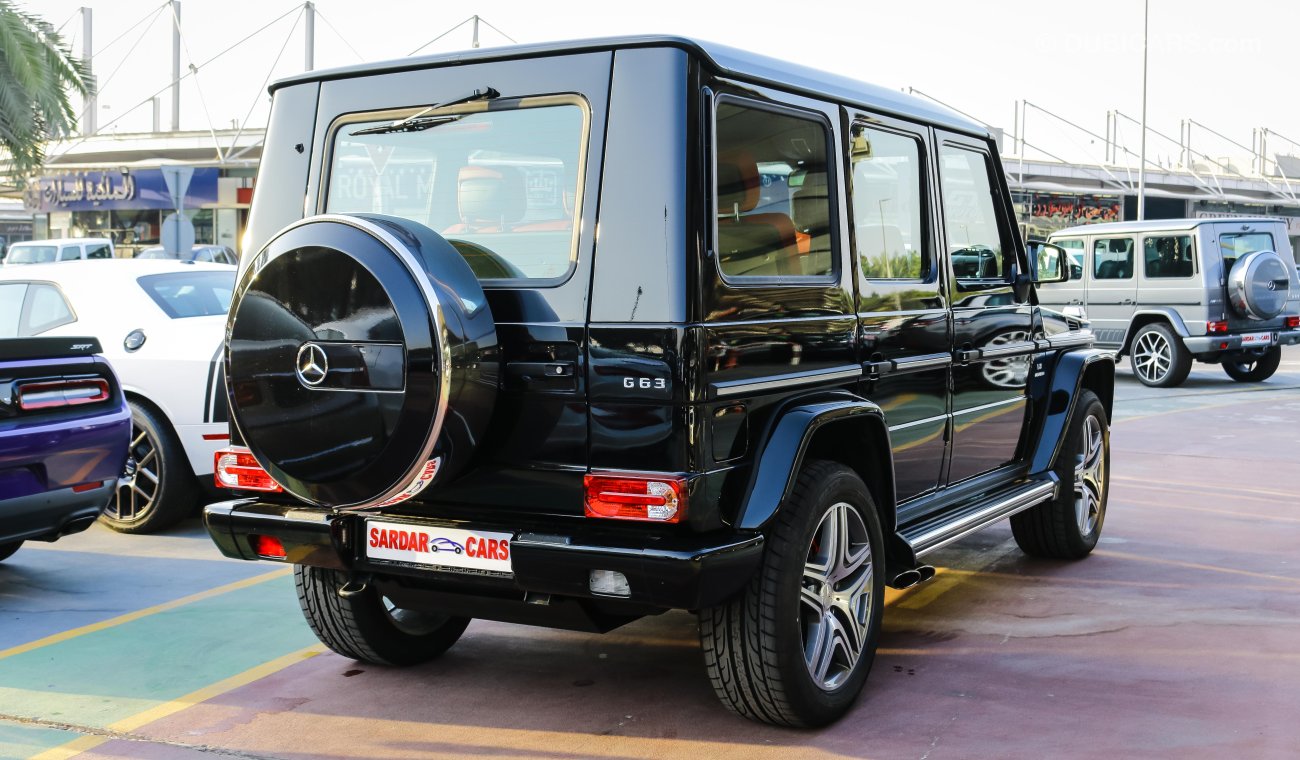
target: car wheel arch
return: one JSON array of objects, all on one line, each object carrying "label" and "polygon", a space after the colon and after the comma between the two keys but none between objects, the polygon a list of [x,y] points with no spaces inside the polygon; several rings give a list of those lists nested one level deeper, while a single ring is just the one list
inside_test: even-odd
[{"label": "car wheel arch", "polygon": [[1169,327],[1177,337],[1182,338],[1190,337],[1190,332],[1180,314],[1174,309],[1162,308],[1135,312],[1129,324],[1117,356],[1122,357],[1129,353],[1132,342],[1138,333],[1145,327],[1154,323],[1162,323]]},{"label": "car wheel arch", "polygon": [[[156,417],[162,420],[167,426],[172,435],[179,441],[181,441],[177,426],[171,415],[159,404],[137,390],[129,387],[124,387],[124,394],[128,402],[134,403],[146,408]],[[185,465],[190,466],[187,459]]]},{"label": "car wheel arch", "polygon": [[892,535],[896,526],[896,499],[891,448],[883,411],[870,401],[846,393],[829,397],[813,398],[789,402],[773,416],[756,455],[751,477],[735,519],[735,527],[745,530],[761,530],[769,523],[786,501],[797,480],[802,463],[810,459],[823,459],[839,462],[853,469],[866,484],[876,502],[885,536]]}]

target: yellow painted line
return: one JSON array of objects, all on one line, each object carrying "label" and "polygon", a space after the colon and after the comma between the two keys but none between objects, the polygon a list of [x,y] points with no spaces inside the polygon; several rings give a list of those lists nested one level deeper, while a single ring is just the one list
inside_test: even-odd
[{"label": "yellow painted line", "polygon": [[1151,557],[1108,550],[1095,550],[1091,553],[1096,555],[1161,564],[1197,570],[1201,570],[1268,580],[1300,585],[1300,578],[1294,578],[1197,563]]},{"label": "yellow painted line", "polygon": [[286,576],[292,572],[292,568],[282,568],[277,570],[213,588],[161,604],[135,611],[102,621],[72,629],[0,651],[0,660],[66,641],[81,636],[114,627],[203,600]]},{"label": "yellow painted line", "polygon": [[1255,519],[1260,520],[1293,523],[1300,523],[1300,517],[1293,517],[1255,513],[1231,511],[1211,508],[1176,505],[1158,501],[1130,499],[1125,499],[1121,502],[1126,505],[1131,505],[1189,511],[1225,516],[1236,519]]},{"label": "yellow painted line", "polygon": [[[170,716],[191,707],[259,680],[324,652],[326,647],[318,644],[301,649],[212,684],[168,702],[156,706],[108,725],[105,730],[114,734],[122,734],[134,731],[147,724]],[[65,760],[120,737],[109,735],[86,735],[32,756],[29,760]]]},{"label": "yellow painted line", "polygon": [[1291,500],[1296,498],[1296,494],[1287,492],[1264,489],[1229,486],[1206,485],[1198,484],[1180,488],[1175,485],[1151,485],[1149,479],[1112,475],[1112,479],[1134,484],[1134,487],[1152,490],[1199,494],[1205,490],[1212,490],[1221,491],[1234,496],[1239,496],[1243,494],[1256,494],[1260,496],[1273,497],[1266,500],[1272,503],[1279,498]]}]

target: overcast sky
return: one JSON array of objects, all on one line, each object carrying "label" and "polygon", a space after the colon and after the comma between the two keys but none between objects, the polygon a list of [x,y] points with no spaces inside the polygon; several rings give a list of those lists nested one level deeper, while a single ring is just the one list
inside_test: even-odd
[{"label": "overcast sky", "polygon": [[[520,43],[626,34],[665,33],[700,37],[895,88],[913,88],[1012,133],[1015,101],[1027,100],[1101,135],[1107,109],[1117,109],[1137,120],[1141,112],[1142,1],[1132,0],[974,2],[970,0],[718,3],[676,0],[621,2],[484,0],[476,3],[432,3],[424,0],[318,0],[316,66],[320,68],[402,57],[475,14]],[[1300,30],[1300,4],[1267,0],[1150,0],[1149,125],[1177,139],[1180,120],[1191,118],[1249,147],[1253,128],[1262,126],[1300,142],[1300,98],[1295,93],[1296,37]],[[233,120],[259,127],[267,120],[266,80],[303,70],[303,27],[299,7],[288,0],[183,0],[181,21],[187,44],[181,65],[201,64],[284,13],[282,19],[201,70],[182,87],[182,129],[228,128]],[[57,24],[80,52],[82,4],[93,8],[96,72],[102,84],[98,123],[125,133],[150,129],[151,108],[130,109],[167,86],[171,66],[169,13],[130,29],[160,7],[161,0],[19,0],[19,4]],[[1030,108],[1026,139],[1072,160],[1101,159],[1101,143]],[[1196,126],[1192,147],[1214,156],[1242,155],[1246,152]],[[427,53],[470,48],[468,24],[426,48]],[[1155,160],[1177,156],[1177,147],[1153,137],[1148,150]],[[480,38],[484,47],[510,43],[503,35],[483,25]],[[1122,124],[1121,138],[1136,152],[1138,128]],[[1269,151],[1300,153],[1300,148],[1273,137]],[[170,106],[163,93],[163,128],[169,124]]]}]

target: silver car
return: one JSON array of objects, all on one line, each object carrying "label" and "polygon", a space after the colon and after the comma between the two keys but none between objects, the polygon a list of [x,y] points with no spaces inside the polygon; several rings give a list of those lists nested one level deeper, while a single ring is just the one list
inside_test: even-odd
[{"label": "silver car", "polygon": [[1281,360],[1280,346],[1300,342],[1300,283],[1284,221],[1267,218],[1216,218],[1107,223],[1068,228],[1052,233],[1048,242],[1062,248],[1072,261],[1070,280],[1039,286],[1040,304],[1090,319],[1100,346],[1116,349],[1119,356],[1129,355],[1136,378],[1150,387],[1174,387],[1185,381],[1194,360],[1220,364],[1231,378],[1240,382],[1260,382],[1274,374]]}]

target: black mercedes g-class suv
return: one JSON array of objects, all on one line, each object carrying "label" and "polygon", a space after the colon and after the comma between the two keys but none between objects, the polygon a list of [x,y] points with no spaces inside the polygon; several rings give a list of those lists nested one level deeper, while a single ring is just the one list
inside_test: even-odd
[{"label": "black mercedes g-class suv", "polygon": [[601,631],[670,608],[697,611],[709,677],[725,705],[751,719],[790,725],[822,725],[842,715],[862,688],[877,647],[885,586],[908,587],[934,575],[925,554],[1007,516],[1020,546],[1033,555],[1080,559],[1096,545],[1106,512],[1113,361],[1082,324],[1036,306],[1033,281],[1067,277],[1064,252],[1045,246],[1031,263],[1019,237],[995,146],[986,129],[923,100],[777,61],[681,38],[638,37],[476,51],[309,73],[274,84],[272,113],[229,325],[226,374],[236,448],[219,455],[219,481],[282,492],[208,506],[206,526],[226,556],[294,563],[300,604],[313,630],[334,652],[373,663],[407,665],[439,656],[475,618]]}]

